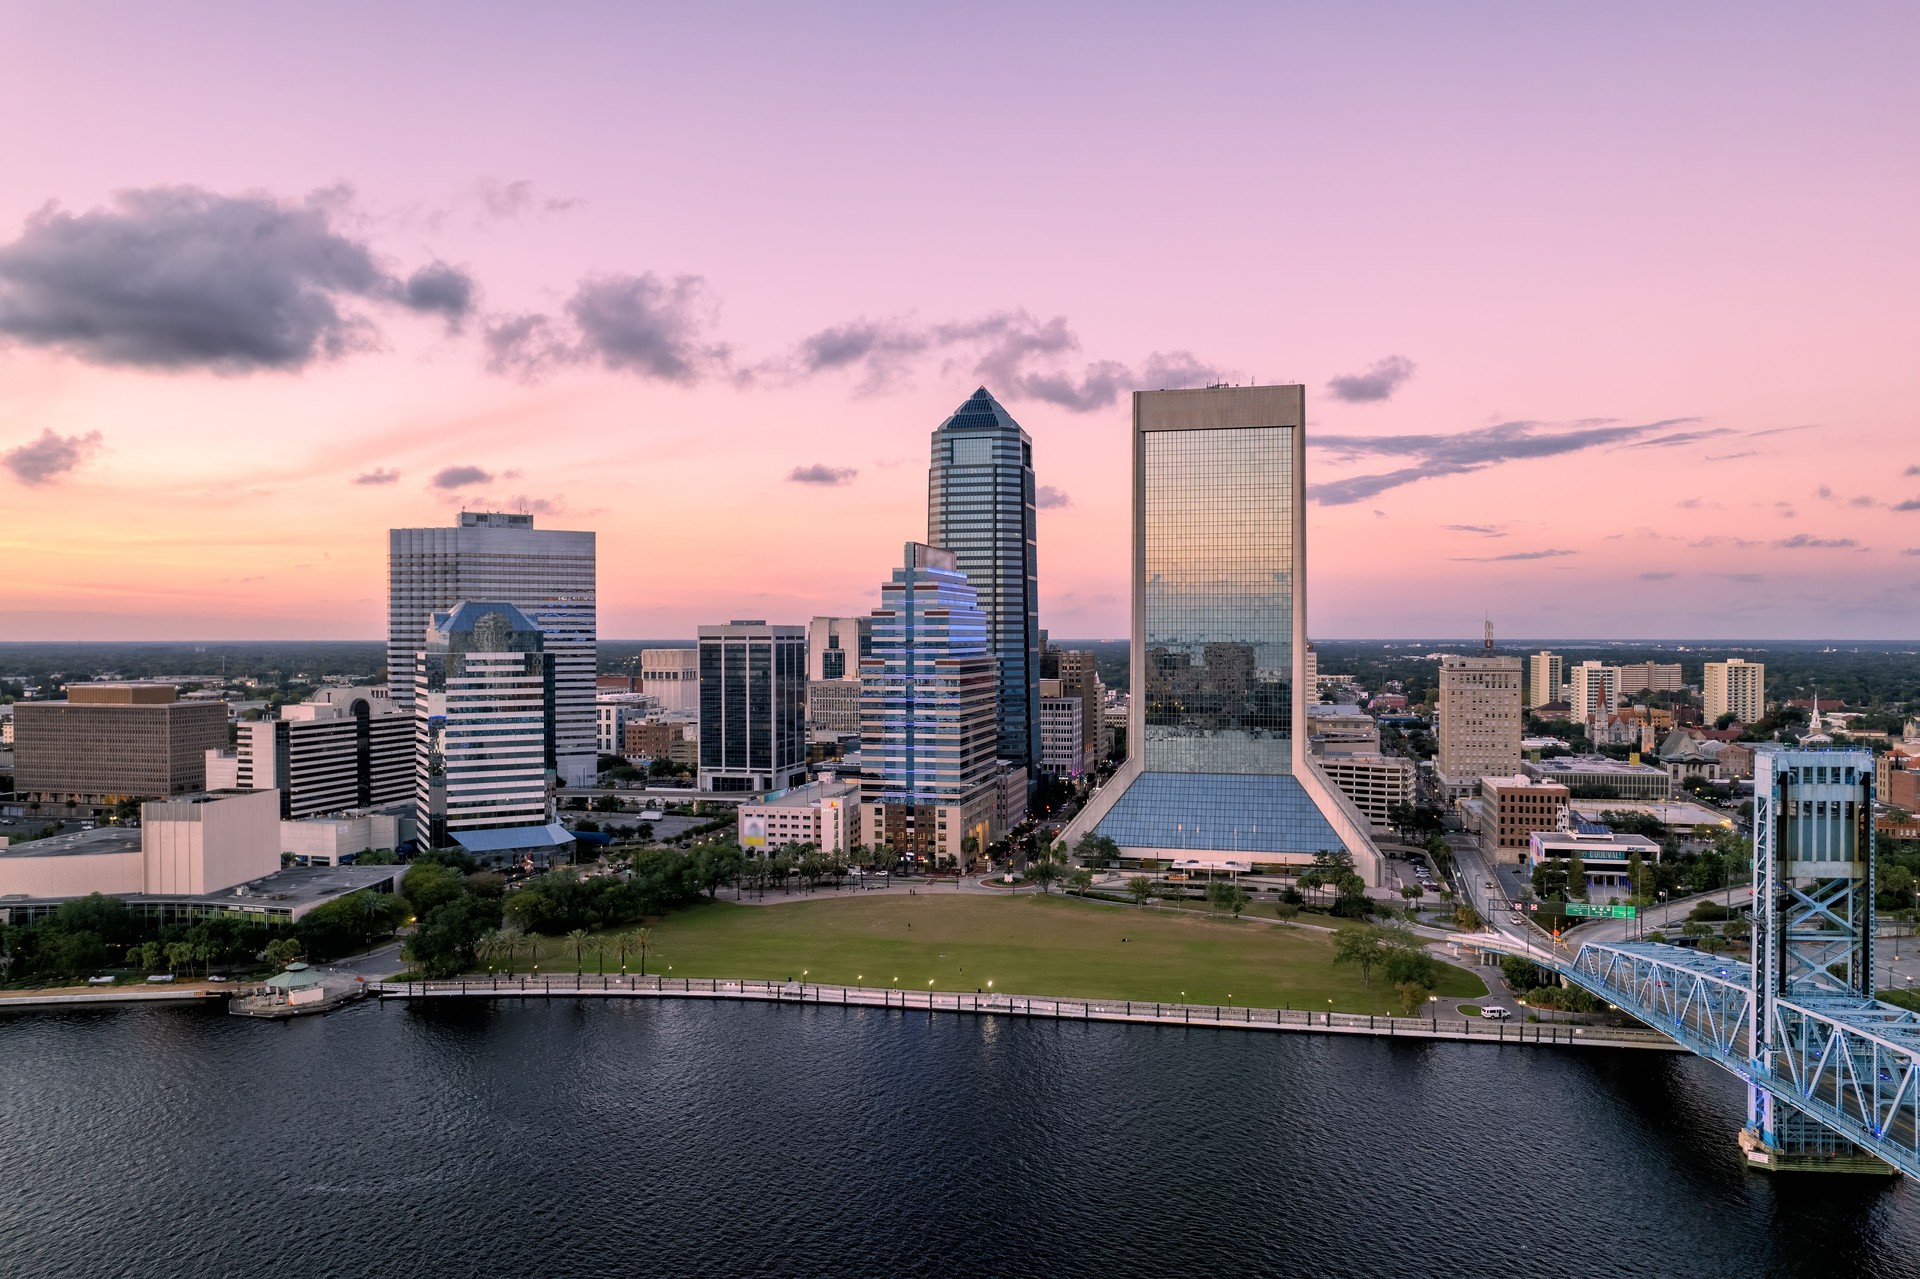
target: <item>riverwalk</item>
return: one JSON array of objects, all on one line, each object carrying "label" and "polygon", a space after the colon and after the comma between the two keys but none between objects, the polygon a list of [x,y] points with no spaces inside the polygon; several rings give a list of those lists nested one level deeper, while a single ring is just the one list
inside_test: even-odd
[{"label": "riverwalk", "polygon": [[92,988],[61,988],[0,994],[0,1012],[15,1009],[39,1009],[91,1005],[110,1005],[201,1002],[225,998],[233,992],[225,986],[145,985]]},{"label": "riverwalk", "polygon": [[372,990],[384,1000],[467,999],[698,999],[881,1008],[910,1013],[1009,1016],[1043,1019],[1469,1042],[1499,1044],[1682,1051],[1672,1040],[1651,1030],[1558,1023],[1529,1024],[1474,1017],[1441,1017],[1435,1002],[1428,1017],[1400,1017],[1299,1009],[1279,1009],[1112,1000],[1077,1000],[1043,996],[835,986],[793,982],[596,975],[543,975],[377,983]]}]

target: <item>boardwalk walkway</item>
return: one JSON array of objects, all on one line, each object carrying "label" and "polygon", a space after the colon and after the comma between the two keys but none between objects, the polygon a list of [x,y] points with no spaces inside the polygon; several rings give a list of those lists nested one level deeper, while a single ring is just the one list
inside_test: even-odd
[{"label": "boardwalk walkway", "polygon": [[1684,1052],[1674,1041],[1653,1031],[1628,1028],[1503,1022],[1480,1018],[1439,1018],[1437,1012],[1426,1018],[1112,1000],[1078,1000],[1039,996],[849,987],[790,982],[615,976],[544,975],[380,983],[373,989],[385,999],[653,998],[723,1000],[881,1008],[910,1012],[1013,1016],[1052,1019],[1472,1042]]}]

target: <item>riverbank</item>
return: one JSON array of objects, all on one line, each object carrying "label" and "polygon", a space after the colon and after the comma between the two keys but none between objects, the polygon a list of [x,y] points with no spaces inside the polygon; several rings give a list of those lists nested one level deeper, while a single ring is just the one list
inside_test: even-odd
[{"label": "riverbank", "polygon": [[203,1002],[226,997],[234,992],[230,984],[199,983],[59,987],[0,993],[0,1010],[64,1007],[68,1006]]}]

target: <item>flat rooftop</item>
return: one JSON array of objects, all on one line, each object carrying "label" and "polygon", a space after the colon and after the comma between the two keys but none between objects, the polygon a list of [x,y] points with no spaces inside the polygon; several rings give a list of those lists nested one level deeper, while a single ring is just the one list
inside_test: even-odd
[{"label": "flat rooftop", "polygon": [[1676,826],[1733,826],[1733,817],[1692,802],[1596,799],[1574,799],[1570,807],[1578,816],[1600,822],[1604,812],[1627,812],[1650,816],[1666,824]]},{"label": "flat rooftop", "polygon": [[24,843],[16,843],[0,852],[0,858],[48,857],[138,852],[141,848],[141,833],[138,828],[118,826],[103,826],[92,830],[72,831]]},{"label": "flat rooftop", "polygon": [[1553,774],[1578,773],[1607,773],[1623,775],[1665,774],[1665,770],[1645,763],[1637,764],[1600,755],[1574,755],[1527,762],[1525,766],[1529,771]]}]

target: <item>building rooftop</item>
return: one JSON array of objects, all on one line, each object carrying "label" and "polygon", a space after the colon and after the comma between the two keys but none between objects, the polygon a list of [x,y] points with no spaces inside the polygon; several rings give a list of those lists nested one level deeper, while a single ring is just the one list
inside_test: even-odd
[{"label": "building rooftop", "polygon": [[92,830],[72,831],[24,843],[18,843],[0,851],[0,858],[61,856],[137,852],[141,850],[141,832],[137,827],[103,826]]},{"label": "building rooftop", "polygon": [[1606,773],[1625,775],[1665,774],[1664,770],[1644,763],[1636,764],[1602,755],[1592,754],[1566,756],[1527,762],[1526,768],[1536,776],[1541,774]]},{"label": "building rooftop", "polygon": [[1620,800],[1610,799],[1590,800],[1576,799],[1571,804],[1571,811],[1580,817],[1592,820],[1603,820],[1602,814],[1609,812],[1624,812],[1650,816],[1668,825],[1683,827],[1712,826],[1731,827],[1734,821],[1731,817],[1696,803],[1681,801]]}]

